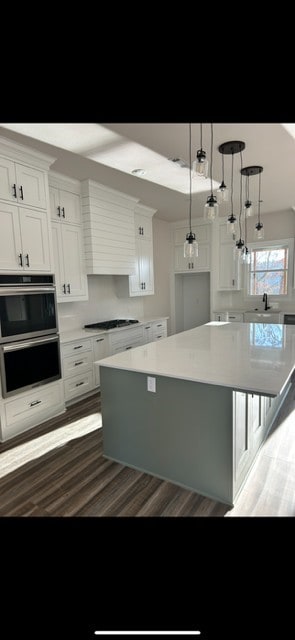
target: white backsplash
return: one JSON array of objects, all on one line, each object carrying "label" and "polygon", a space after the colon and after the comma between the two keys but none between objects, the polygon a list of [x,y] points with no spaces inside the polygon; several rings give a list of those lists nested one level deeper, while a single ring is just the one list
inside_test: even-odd
[{"label": "white backsplash", "polygon": [[59,331],[66,331],[81,328],[86,324],[117,318],[133,318],[137,319],[143,316],[143,299],[138,297],[133,298],[125,297],[127,298],[118,297],[115,284],[115,279],[113,276],[97,275],[88,276],[89,301],[80,302],[71,302],[58,304]]}]

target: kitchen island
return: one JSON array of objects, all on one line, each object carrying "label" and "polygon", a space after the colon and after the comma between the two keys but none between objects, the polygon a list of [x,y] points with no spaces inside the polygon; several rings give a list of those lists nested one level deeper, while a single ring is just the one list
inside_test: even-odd
[{"label": "kitchen island", "polygon": [[172,482],[219,501],[233,505],[260,448],[291,386],[291,378],[295,365],[295,326],[249,323],[212,323],[174,335],[160,341],[135,348],[97,362],[95,366],[100,366],[101,383],[104,455],[113,460]]}]

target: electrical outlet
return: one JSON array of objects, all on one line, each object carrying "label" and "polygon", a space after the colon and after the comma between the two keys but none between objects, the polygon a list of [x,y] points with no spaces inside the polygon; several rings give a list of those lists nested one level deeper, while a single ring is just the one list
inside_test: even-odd
[{"label": "electrical outlet", "polygon": [[154,377],[147,376],[147,390],[150,392],[156,392],[156,378]]}]

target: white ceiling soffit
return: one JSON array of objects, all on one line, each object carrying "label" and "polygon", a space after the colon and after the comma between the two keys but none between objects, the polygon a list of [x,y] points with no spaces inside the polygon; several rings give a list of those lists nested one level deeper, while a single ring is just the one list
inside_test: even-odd
[{"label": "white ceiling soffit", "polygon": [[294,139],[295,137],[295,124],[289,123],[285,124],[282,124],[282,125]]},{"label": "white ceiling soffit", "polygon": [[[139,178],[149,182],[153,182],[168,188],[185,194],[189,194],[189,174],[187,166],[183,167],[169,159],[148,148],[110,130],[98,124],[74,123],[17,123],[1,124],[3,127],[52,145],[81,155],[94,161],[131,175],[133,170],[140,169],[146,172]],[[208,192],[211,188],[210,180],[194,175],[192,181],[192,193]],[[219,182],[213,181],[213,190],[219,186]]]}]

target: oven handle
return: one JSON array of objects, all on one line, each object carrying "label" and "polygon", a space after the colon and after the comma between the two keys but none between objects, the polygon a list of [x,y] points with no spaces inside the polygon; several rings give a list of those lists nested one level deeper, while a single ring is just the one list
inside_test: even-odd
[{"label": "oven handle", "polygon": [[1,285],[0,290],[0,296],[11,295],[17,295],[21,294],[30,293],[36,294],[49,292],[54,293],[55,291],[55,286],[33,287],[26,286],[20,287],[2,287]]},{"label": "oven handle", "polygon": [[29,348],[36,345],[41,344],[47,343],[53,341],[58,341],[58,336],[56,336],[48,337],[50,336],[42,338],[37,338],[33,340],[25,340],[22,342],[15,343],[7,345],[3,345],[2,348],[4,353],[23,349]]}]

